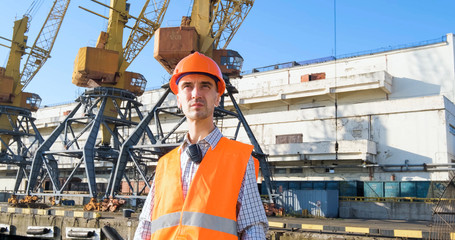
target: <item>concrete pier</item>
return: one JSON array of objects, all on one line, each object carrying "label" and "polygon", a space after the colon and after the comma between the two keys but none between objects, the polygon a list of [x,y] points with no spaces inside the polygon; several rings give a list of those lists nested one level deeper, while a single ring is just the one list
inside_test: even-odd
[{"label": "concrete pier", "polygon": [[[108,239],[102,229],[108,227],[122,239],[133,239],[138,222],[138,213],[132,212],[123,215],[123,211],[113,213],[109,212],[84,212],[79,208],[58,207],[47,209],[15,208],[4,205],[0,209],[0,238],[8,234],[12,236],[31,236],[41,239],[77,239],[68,235],[69,230],[73,230],[73,234],[80,234],[84,231],[91,231],[93,236],[79,239]],[[278,240],[297,239],[368,239],[397,238],[428,239],[438,233],[434,232],[429,221],[380,220],[356,219],[297,218],[280,218],[275,217],[269,218],[270,230],[268,234],[268,239]],[[53,233],[30,235],[30,227],[49,229]],[[447,239],[455,239],[455,233],[445,233]]]}]

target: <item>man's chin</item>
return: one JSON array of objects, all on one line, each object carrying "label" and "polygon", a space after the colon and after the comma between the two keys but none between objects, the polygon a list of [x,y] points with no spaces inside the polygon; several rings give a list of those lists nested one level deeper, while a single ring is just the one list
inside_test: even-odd
[{"label": "man's chin", "polygon": [[192,120],[203,120],[208,118],[210,116],[207,113],[203,112],[195,112],[185,115],[188,116],[186,117]]}]

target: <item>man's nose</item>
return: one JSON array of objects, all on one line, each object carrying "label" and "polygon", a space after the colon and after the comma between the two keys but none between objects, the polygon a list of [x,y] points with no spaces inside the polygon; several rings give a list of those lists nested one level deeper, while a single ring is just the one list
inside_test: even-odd
[{"label": "man's nose", "polygon": [[200,97],[200,90],[198,86],[195,86],[192,90],[192,98],[196,98]]}]

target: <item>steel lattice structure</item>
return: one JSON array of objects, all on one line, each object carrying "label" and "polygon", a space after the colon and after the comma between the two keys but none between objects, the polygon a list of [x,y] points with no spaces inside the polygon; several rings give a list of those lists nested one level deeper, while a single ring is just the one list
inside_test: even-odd
[{"label": "steel lattice structure", "polygon": [[[27,194],[40,194],[34,190],[40,184],[37,180],[39,175],[40,169],[44,168],[51,182],[55,197],[64,196],[68,186],[78,169],[83,168],[87,178],[90,197],[96,197],[98,193],[96,185],[95,167],[100,164],[97,162],[109,162],[112,164],[103,164],[109,168],[115,169],[119,151],[127,135],[121,130],[131,128],[137,124],[133,117],[143,118],[139,108],[142,104],[136,101],[136,96],[132,93],[128,91],[115,88],[100,87],[88,90],[75,101],[79,102],[76,106],[41,145],[36,151],[33,160],[29,183],[27,187]],[[76,164],[69,175],[62,181],[59,173],[59,169],[49,167],[49,164],[54,158],[65,157],[77,160]],[[98,135],[102,125],[112,134],[112,145],[104,145],[98,141]],[[109,117],[102,114],[106,107],[108,101],[112,101],[114,108],[108,110],[117,112],[117,117]],[[63,139],[62,144],[58,147],[57,139]],[[123,103],[120,105],[116,104],[119,100]]]},{"label": "steel lattice structure", "polygon": [[[7,144],[1,137],[0,140],[6,148],[6,152],[0,152],[0,164],[16,165],[17,167],[16,181],[13,190],[13,195],[17,194],[23,179],[29,176],[29,168],[31,164],[30,160],[33,156],[33,150],[35,149],[44,141],[34,123],[35,119],[31,115],[30,110],[11,106],[0,106],[0,116],[6,117],[9,121],[12,130],[6,129],[0,129],[0,134],[6,134],[12,137],[11,141]],[[55,166],[56,162],[51,160],[50,165]],[[42,173],[41,169],[37,169],[38,176]]]}]

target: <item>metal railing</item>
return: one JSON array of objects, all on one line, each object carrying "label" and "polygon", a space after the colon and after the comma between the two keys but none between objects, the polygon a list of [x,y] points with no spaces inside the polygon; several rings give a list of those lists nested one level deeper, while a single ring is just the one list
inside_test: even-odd
[{"label": "metal railing", "polygon": [[71,104],[76,102],[73,100],[72,101],[68,101],[57,103],[47,104],[41,107],[42,108],[52,107],[62,105]]},{"label": "metal railing", "polygon": [[263,67],[255,68],[251,70],[242,71],[241,75],[251,74],[252,73],[263,72],[280,69],[287,68],[293,68],[291,67],[306,65],[331,61],[336,60],[356,57],[391,51],[403,49],[413,48],[428,45],[435,44],[445,42],[447,42],[447,35],[438,38],[411,43],[395,45],[393,46],[384,47],[370,50],[362,51],[351,53],[314,59],[296,62],[296,61],[289,62],[272,65],[267,66]]},{"label": "metal railing", "polygon": [[447,42],[447,36],[445,35],[443,36],[438,38],[422,41],[411,43],[406,44],[402,44],[391,46],[374,49],[373,50],[361,51],[353,53],[338,55],[337,54],[336,59],[342,59],[355,57],[374,54],[379,53],[391,51],[403,49],[413,48],[428,45],[435,44],[443,42]]}]

